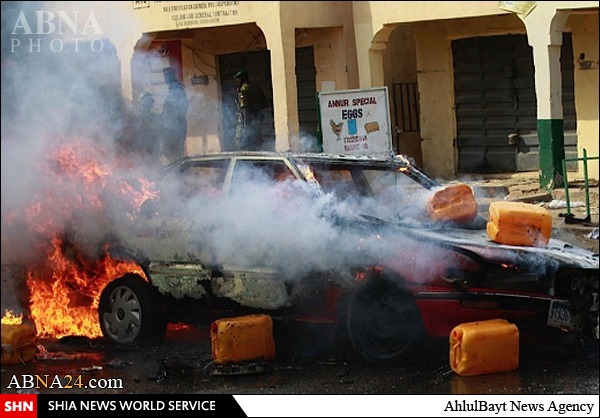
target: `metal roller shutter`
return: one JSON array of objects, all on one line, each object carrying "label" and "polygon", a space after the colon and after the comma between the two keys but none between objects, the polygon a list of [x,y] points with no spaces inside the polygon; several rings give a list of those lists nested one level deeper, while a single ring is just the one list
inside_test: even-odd
[{"label": "metal roller shutter", "polygon": [[317,150],[317,131],[319,122],[318,117],[316,90],[316,71],[314,61],[314,57],[313,46],[296,48],[296,71],[297,93],[297,99],[299,126],[299,132],[304,150],[309,150],[313,151]]},{"label": "metal roller shutter", "polygon": [[[458,171],[462,173],[489,173],[531,171],[538,171],[537,105],[536,101],[533,56],[525,35],[505,35],[456,40],[452,42],[454,66],[455,102],[457,126]],[[565,141],[565,151],[568,158],[576,154],[576,119],[574,102],[573,61],[571,35],[564,33],[561,63],[563,82],[563,94]],[[518,133],[519,141],[515,145],[509,142],[510,133]]]}]

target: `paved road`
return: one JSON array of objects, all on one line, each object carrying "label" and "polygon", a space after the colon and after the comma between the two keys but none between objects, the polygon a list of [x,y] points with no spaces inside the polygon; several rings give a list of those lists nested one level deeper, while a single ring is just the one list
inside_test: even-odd
[{"label": "paved road", "polygon": [[431,355],[426,364],[404,367],[374,365],[327,345],[319,346],[317,341],[327,341],[327,329],[309,329],[304,326],[292,335],[287,331],[277,337],[278,354],[275,360],[239,370],[252,372],[245,374],[229,374],[232,370],[215,368],[211,358],[209,329],[200,327],[170,328],[163,345],[144,349],[117,349],[106,346],[103,342],[77,338],[66,338],[60,341],[40,341],[42,350],[34,362],[13,366],[3,366],[1,376],[3,394],[22,391],[13,382],[29,375],[49,375],[51,380],[69,374],[86,385],[100,383],[106,386],[102,389],[73,387],[69,389],[39,387],[38,393],[129,393],[184,394],[188,393],[225,394],[384,394],[408,395],[429,394],[447,395],[452,394],[599,394],[598,357],[598,344],[583,344],[568,352],[560,352],[545,346],[532,346],[522,350],[519,367],[515,371],[468,377],[456,375],[450,368],[447,357],[447,345],[439,343],[437,355]]}]

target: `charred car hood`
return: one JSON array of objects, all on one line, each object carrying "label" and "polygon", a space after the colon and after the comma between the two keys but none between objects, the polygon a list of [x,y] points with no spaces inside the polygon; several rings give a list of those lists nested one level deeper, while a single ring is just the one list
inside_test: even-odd
[{"label": "charred car hood", "polygon": [[501,262],[509,262],[522,263],[532,259],[537,259],[555,263],[564,268],[591,269],[599,269],[599,255],[585,249],[576,247],[566,242],[552,238],[546,247],[530,247],[499,244],[490,239],[485,230],[470,230],[453,228],[435,229],[419,229],[399,227],[405,233],[417,239],[461,249],[475,254],[488,262],[494,263]]}]

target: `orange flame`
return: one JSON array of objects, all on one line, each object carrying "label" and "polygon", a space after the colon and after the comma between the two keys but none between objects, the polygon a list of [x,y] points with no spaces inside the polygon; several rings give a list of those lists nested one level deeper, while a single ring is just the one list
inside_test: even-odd
[{"label": "orange flame", "polygon": [[182,331],[186,331],[190,329],[191,328],[189,324],[187,324],[179,322],[180,323],[173,323],[169,324],[168,329],[171,331],[176,331],[174,332]]},{"label": "orange flame", "polygon": [[1,324],[4,325],[19,325],[22,323],[23,319],[23,314],[16,315],[10,310],[6,309],[4,315],[1,319]]},{"label": "orange flame", "polygon": [[120,192],[123,196],[127,196],[129,198],[131,206],[137,211],[141,207],[143,203],[149,200],[157,199],[159,195],[157,191],[153,189],[154,183],[142,178],[143,179],[138,179],[141,191],[136,190],[132,185],[125,181],[122,181],[120,187]]},{"label": "orange flame", "polygon": [[357,271],[355,275],[355,280],[359,282],[360,282],[364,281],[367,277],[371,277],[375,276],[380,275],[384,272],[385,269],[381,266],[376,265],[378,266],[367,267],[362,271]]},{"label": "orange flame", "polygon": [[311,168],[307,165],[304,170],[304,173],[303,173],[305,177],[308,182],[316,182],[316,178]]},{"label": "orange flame", "polygon": [[412,164],[410,160],[406,155],[398,154],[397,153],[396,157],[405,163],[409,166]]},{"label": "orange flame", "polygon": [[78,196],[81,203],[87,202],[90,206],[102,209],[104,206],[96,190],[106,187],[107,179],[112,173],[109,168],[103,166],[98,162],[101,158],[100,152],[92,147],[79,143],[73,143],[64,145],[49,156],[55,163],[55,173],[60,175],[56,178],[73,184],[73,180],[81,180],[78,184],[84,186],[83,195]]},{"label": "orange flame", "polygon": [[[97,162],[100,158],[99,152],[95,149],[80,143],[71,143],[63,146],[52,153],[51,158],[56,161],[57,172],[70,174],[73,177],[81,176],[85,179],[87,183],[96,183],[105,184],[105,178],[111,174],[111,170],[106,167],[103,167]],[[86,154],[86,158],[81,157]]]},{"label": "orange flame", "polygon": [[122,276],[127,273],[134,273],[146,279],[145,273],[137,264],[132,261],[113,260],[105,250],[105,258],[90,265],[85,265],[82,260],[75,261],[67,258],[62,247],[62,242],[55,237],[52,241],[53,251],[49,256],[43,269],[31,268],[27,274],[27,285],[30,290],[30,314],[36,328],[38,336],[59,338],[71,335],[79,335],[94,338],[102,335],[98,320],[97,310],[101,293],[104,287],[113,280]]},{"label": "orange flame", "polygon": [[57,338],[74,335],[95,338],[102,335],[99,323],[97,310],[102,290],[110,282],[128,273],[136,274],[147,280],[143,269],[133,260],[116,260],[110,256],[108,243],[104,243],[104,248],[99,248],[99,256],[87,257],[77,248],[63,239],[65,225],[71,225],[76,218],[76,211],[83,211],[84,217],[105,211],[105,196],[114,196],[122,202],[121,208],[129,219],[135,218],[134,214],[146,200],[158,198],[158,192],[153,189],[154,184],[146,179],[138,179],[138,189],[125,180],[112,180],[113,171],[99,162],[102,156],[101,151],[81,143],[71,143],[62,146],[50,155],[47,179],[60,188],[60,194],[46,192],[35,202],[25,209],[25,220],[29,229],[47,239],[47,253],[42,255],[42,261],[28,267],[25,280],[29,290],[30,318],[34,323],[38,336]]}]

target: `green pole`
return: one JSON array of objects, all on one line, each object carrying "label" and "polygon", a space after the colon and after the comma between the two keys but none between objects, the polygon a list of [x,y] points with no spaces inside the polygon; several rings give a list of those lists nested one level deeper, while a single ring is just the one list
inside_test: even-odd
[{"label": "green pole", "polygon": [[540,188],[548,191],[557,187],[561,184],[560,178],[563,174],[561,171],[561,165],[562,161],[565,157],[564,146],[564,130],[563,132],[564,123],[562,119],[539,119],[537,122],[537,131],[539,143]]},{"label": "green pole", "polygon": [[563,159],[562,162],[563,176],[563,180],[565,192],[565,198],[567,210],[567,215],[570,216],[571,214],[570,208],[569,187],[567,176],[567,163],[566,159]]},{"label": "green pole", "polygon": [[322,123],[320,106],[319,93],[316,94],[317,110],[318,123],[317,130],[317,144],[316,151],[319,152],[323,152],[323,144]]},{"label": "green pole", "polygon": [[566,159],[566,158],[562,160],[563,173],[565,192],[565,198],[567,206],[567,214],[570,215],[571,214],[570,207],[569,192],[567,174],[567,162],[574,161],[583,161],[584,181],[586,205],[586,218],[587,220],[591,219],[591,214],[589,196],[589,184],[588,169],[587,165],[589,160],[599,160],[600,157],[587,157],[587,151],[584,147],[583,152],[583,158]]},{"label": "green pole", "polygon": [[589,221],[591,218],[590,206],[589,199],[589,192],[588,177],[587,156],[587,152],[585,148],[583,148],[584,175],[585,194],[586,204],[586,215]]}]

